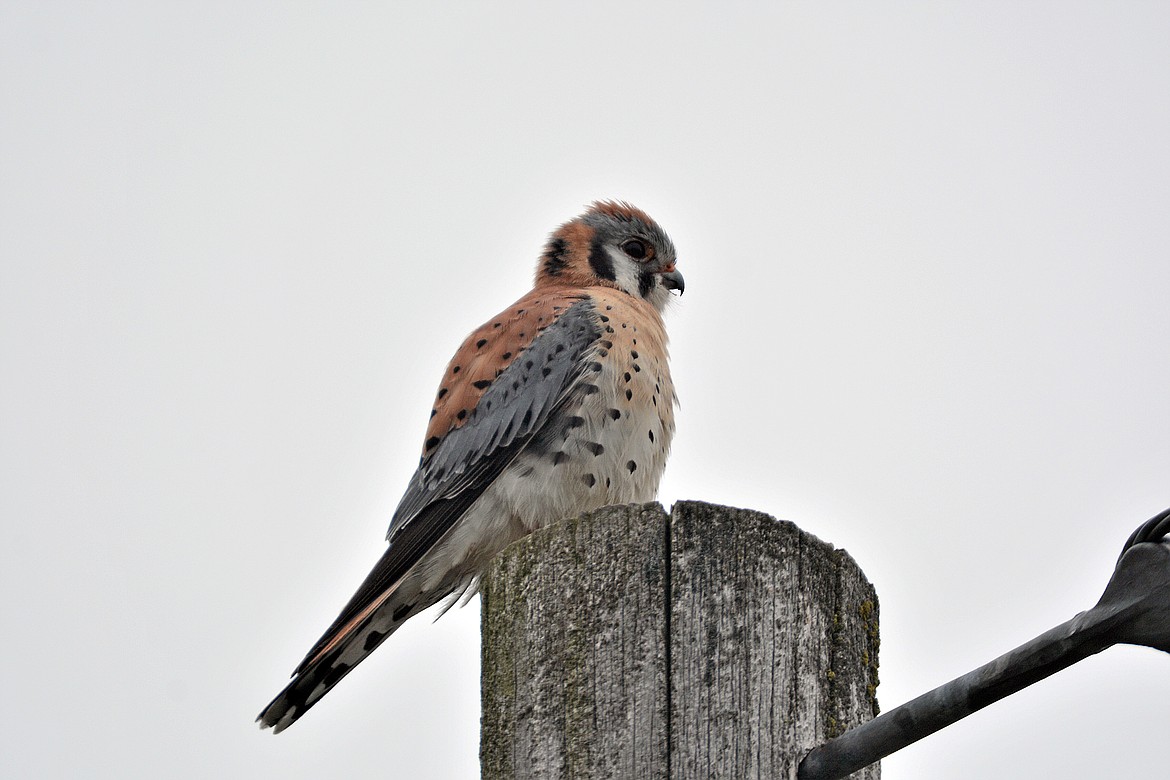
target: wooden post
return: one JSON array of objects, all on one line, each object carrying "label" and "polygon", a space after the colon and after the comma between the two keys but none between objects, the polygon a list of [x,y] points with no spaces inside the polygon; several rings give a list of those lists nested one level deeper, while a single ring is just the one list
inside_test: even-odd
[{"label": "wooden post", "polygon": [[[543,529],[509,548],[495,561],[483,583],[483,653],[481,761],[483,779],[661,778],[671,780],[794,778],[801,757],[811,748],[876,714],[878,615],[876,593],[847,553],[759,512],[681,501],[669,515],[657,504],[611,507]],[[881,770],[875,765],[852,777],[876,780]]]}]

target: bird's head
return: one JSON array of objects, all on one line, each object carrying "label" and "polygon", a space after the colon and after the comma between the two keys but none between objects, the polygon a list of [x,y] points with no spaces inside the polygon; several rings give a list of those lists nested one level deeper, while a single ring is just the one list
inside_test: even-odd
[{"label": "bird's head", "polygon": [[669,299],[671,290],[677,290],[681,295],[684,289],[684,279],[676,267],[676,251],[668,235],[644,212],[626,203],[599,200],[583,214],[558,228],[551,236],[539,263],[536,274],[536,285],[608,286],[645,299],[661,312]]}]

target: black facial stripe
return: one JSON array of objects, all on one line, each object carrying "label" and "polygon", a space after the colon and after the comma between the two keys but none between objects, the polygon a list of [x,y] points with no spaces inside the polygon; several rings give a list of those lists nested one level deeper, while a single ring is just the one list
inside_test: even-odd
[{"label": "black facial stripe", "polygon": [[589,263],[591,268],[596,276],[602,279],[612,281],[616,281],[616,274],[614,269],[612,260],[605,249],[601,240],[598,238],[592,242],[589,257]]},{"label": "black facial stripe", "polygon": [[640,270],[638,277],[638,290],[640,295],[644,298],[648,295],[653,288],[655,283],[654,273],[646,270]]},{"label": "black facial stripe", "polygon": [[566,256],[568,247],[564,239],[556,238],[550,243],[549,247],[544,256],[544,269],[547,274],[551,276],[556,276],[560,275],[567,265],[567,261]]}]

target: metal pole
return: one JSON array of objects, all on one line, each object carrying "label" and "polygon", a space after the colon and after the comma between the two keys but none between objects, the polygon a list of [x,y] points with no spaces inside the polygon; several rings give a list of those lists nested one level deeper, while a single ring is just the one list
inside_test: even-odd
[{"label": "metal pole", "polygon": [[1170,532],[1170,508],[1139,527],[1125,545],[1113,575],[1098,605],[989,663],[845,733],[808,753],[798,769],[798,780],[833,780],[841,778],[1044,678],[1117,643],[1139,644],[1170,652],[1170,542],[1162,541]]}]

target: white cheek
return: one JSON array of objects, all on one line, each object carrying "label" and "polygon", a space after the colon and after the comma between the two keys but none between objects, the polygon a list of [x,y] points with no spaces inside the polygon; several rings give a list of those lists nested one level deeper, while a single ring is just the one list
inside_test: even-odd
[{"label": "white cheek", "polygon": [[[611,247],[606,249],[613,264],[616,282],[622,290],[632,295],[640,297],[639,288],[639,273],[641,266],[626,256],[621,251]],[[670,292],[662,286],[657,278],[654,285],[645,299],[661,313],[671,300]]]},{"label": "white cheek", "polygon": [[606,248],[612,262],[617,284],[622,290],[632,295],[638,295],[638,265],[619,250],[612,247]]}]

